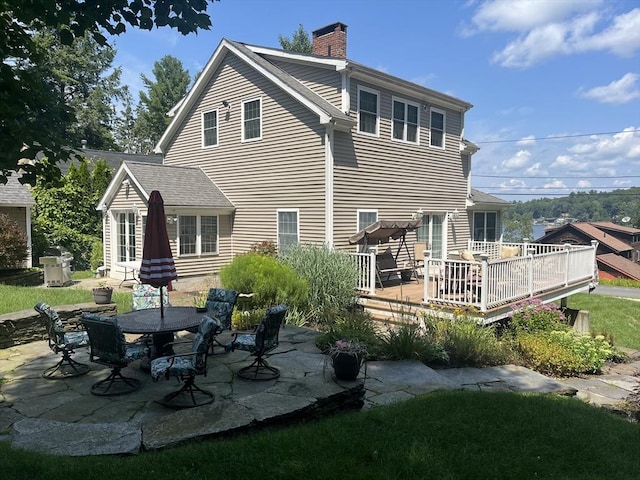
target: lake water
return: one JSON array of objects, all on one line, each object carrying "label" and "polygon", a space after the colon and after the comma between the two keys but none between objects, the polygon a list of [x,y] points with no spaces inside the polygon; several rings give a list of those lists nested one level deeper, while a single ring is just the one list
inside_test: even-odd
[{"label": "lake water", "polygon": [[545,235],[544,229],[547,226],[543,224],[539,225],[534,224],[533,227],[533,239],[535,240]]}]

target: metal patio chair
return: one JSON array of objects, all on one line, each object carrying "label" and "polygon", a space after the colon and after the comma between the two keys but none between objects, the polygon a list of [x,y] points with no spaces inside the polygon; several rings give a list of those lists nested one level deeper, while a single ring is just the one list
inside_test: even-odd
[{"label": "metal patio chair", "polygon": [[61,379],[78,376],[87,373],[90,369],[88,365],[76,361],[70,356],[75,353],[75,349],[89,346],[89,338],[86,331],[75,329],[65,329],[64,325],[58,313],[50,306],[44,302],[39,302],[33,307],[40,315],[41,320],[47,330],[49,347],[54,353],[62,355],[58,363],[46,369],[41,375],[46,379]]}]

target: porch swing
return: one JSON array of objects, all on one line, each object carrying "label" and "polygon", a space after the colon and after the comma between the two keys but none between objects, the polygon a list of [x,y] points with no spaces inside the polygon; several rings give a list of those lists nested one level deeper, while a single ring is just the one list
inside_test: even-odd
[{"label": "porch swing", "polygon": [[[386,275],[386,282],[394,275],[399,274],[402,281],[410,281],[413,276],[419,284],[415,260],[406,240],[406,234],[415,230],[422,225],[422,219],[416,220],[380,220],[370,225],[349,238],[349,243],[353,245],[360,245],[360,251],[365,252],[372,246],[388,243],[392,240],[399,240],[398,247],[394,256],[389,246],[384,252],[376,254],[376,279],[382,289],[383,287],[382,277]],[[404,247],[408,259],[403,266],[398,266],[398,258]]]}]

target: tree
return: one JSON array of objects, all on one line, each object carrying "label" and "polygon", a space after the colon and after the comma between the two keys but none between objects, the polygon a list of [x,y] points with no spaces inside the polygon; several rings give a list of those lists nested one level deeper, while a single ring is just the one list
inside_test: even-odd
[{"label": "tree", "polygon": [[65,135],[69,146],[79,146],[84,139],[90,147],[107,150],[115,147],[112,131],[115,115],[114,102],[123,96],[120,80],[121,70],[117,68],[107,75],[112,66],[116,52],[109,44],[99,45],[91,35],[86,34],[82,37],[76,37],[70,45],[63,45],[55,32],[51,28],[34,33],[33,39],[37,48],[42,50],[44,59],[38,67],[41,76],[47,78],[49,83],[55,87],[62,102],[75,112],[76,120],[73,124],[61,125],[61,135]]},{"label": "tree", "polygon": [[0,269],[18,268],[28,255],[27,235],[18,225],[15,221],[11,219],[7,214],[0,213]]},{"label": "tree", "polygon": [[509,242],[514,242],[518,243],[524,241],[524,239],[533,240],[533,217],[529,214],[524,214],[520,215],[517,214],[511,215],[509,219],[505,219],[504,234],[504,241]]},{"label": "tree", "polygon": [[294,32],[291,39],[280,35],[278,37],[279,42],[283,50],[293,52],[308,54],[312,53],[312,43],[308,33],[304,29],[302,24],[299,24],[298,30]]},{"label": "tree", "polygon": [[[70,151],[66,136],[59,133],[77,120],[74,109],[63,102],[48,78],[42,78],[38,72],[46,57],[34,42],[34,34],[47,28],[55,29],[62,44],[71,45],[75,39],[89,33],[101,46],[107,43],[103,33],[118,35],[124,33],[128,26],[149,30],[155,27],[169,26],[186,35],[211,26],[211,20],[206,11],[207,5],[214,0],[121,0],[110,2],[88,2],[84,0],[0,0],[0,52],[2,63],[0,69],[0,141],[0,182],[6,183],[6,176],[20,165],[24,172],[20,182],[34,184],[37,175],[52,178],[61,174],[57,162],[67,159]],[[48,161],[29,162],[43,154]]]},{"label": "tree", "polygon": [[153,149],[169,124],[170,120],[167,114],[187,93],[190,82],[189,72],[183,68],[182,61],[172,56],[168,55],[154,63],[153,73],[155,80],[150,79],[143,74],[141,77],[144,84],[148,90],[148,94],[142,91],[140,93],[140,102],[138,108],[138,115],[134,131],[140,146],[140,153],[150,153]]}]

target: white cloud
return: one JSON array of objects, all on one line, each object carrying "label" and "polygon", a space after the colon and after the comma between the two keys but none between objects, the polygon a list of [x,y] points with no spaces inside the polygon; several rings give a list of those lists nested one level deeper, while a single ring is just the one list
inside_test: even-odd
[{"label": "white cloud", "polygon": [[566,188],[566,186],[563,181],[556,179],[555,179],[550,182],[545,183],[542,188],[549,189],[561,189]]},{"label": "white cloud", "polygon": [[519,189],[526,188],[527,184],[522,180],[516,179],[511,179],[507,181],[499,184],[500,188],[508,190],[515,189]]},{"label": "white cloud", "polygon": [[484,32],[505,32],[518,34],[503,49],[492,56],[492,62],[505,67],[518,68],[526,68],[553,57],[584,52],[599,51],[611,52],[615,55],[629,57],[636,53],[640,48],[640,7],[611,18],[608,9],[602,8],[603,0],[490,0],[479,4],[469,26],[464,24],[460,31],[463,36],[469,36]]},{"label": "white cloud", "polygon": [[570,16],[581,12],[588,11],[601,4],[602,0],[490,0],[481,3],[472,19],[472,25],[463,27],[463,35],[471,35],[484,31],[491,31],[526,32],[542,25],[560,21]]},{"label": "white cloud", "polygon": [[575,160],[575,156],[567,155],[558,155],[555,160],[550,167],[555,168],[572,169],[576,169],[580,166],[580,162]]},{"label": "white cloud", "polygon": [[525,176],[533,177],[544,176],[548,175],[548,173],[545,169],[541,168],[541,163],[537,162],[525,170],[524,173]]},{"label": "white cloud", "polygon": [[534,135],[530,135],[522,138],[518,141],[516,143],[517,146],[531,146],[535,144],[535,137]]},{"label": "white cloud", "polygon": [[621,104],[628,103],[640,97],[640,88],[638,85],[640,78],[640,74],[632,73],[627,73],[618,80],[613,81],[605,86],[595,87],[589,90],[579,89],[577,94],[584,98],[589,98],[601,103],[616,104]]},{"label": "white cloud", "polygon": [[531,155],[531,153],[525,150],[520,150],[513,156],[507,160],[503,161],[501,165],[504,170],[510,170],[523,167],[528,163]]},{"label": "white cloud", "polygon": [[580,189],[584,189],[588,188],[592,186],[592,183],[588,180],[580,180],[576,183],[576,187]]}]

